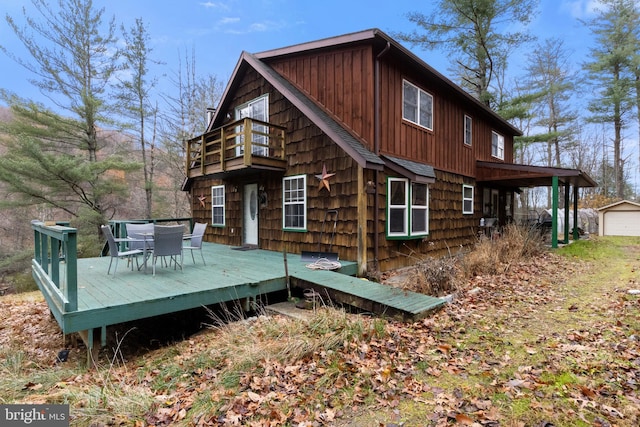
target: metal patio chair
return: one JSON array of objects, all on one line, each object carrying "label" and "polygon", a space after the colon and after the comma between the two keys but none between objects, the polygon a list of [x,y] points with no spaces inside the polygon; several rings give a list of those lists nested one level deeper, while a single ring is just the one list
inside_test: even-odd
[{"label": "metal patio chair", "polygon": [[143,254],[144,251],[141,249],[129,249],[125,251],[120,251],[118,248],[118,244],[115,239],[113,235],[109,226],[104,225],[100,227],[103,234],[106,238],[109,246],[110,257],[111,257],[109,266],[108,270],[108,274],[110,274],[111,265],[115,257],[114,276],[115,276],[117,269],[118,262],[119,258],[123,257],[128,259],[128,262],[131,262],[131,267],[133,271],[133,260],[134,256],[138,265],[137,256]]},{"label": "metal patio chair", "polygon": [[172,261],[175,263],[174,270],[179,265],[182,272],[183,254],[183,244],[184,226],[180,225],[170,226],[166,226],[154,225],[154,245],[152,253],[153,261],[153,275],[155,275],[157,259],[159,258],[169,257],[169,267]]},{"label": "metal patio chair", "polygon": [[192,259],[195,265],[195,260],[193,252],[194,250],[198,250],[200,253],[204,264],[206,264],[202,250],[202,244],[207,225],[206,223],[196,223],[194,226],[193,232],[190,236],[190,243],[184,246],[183,249],[191,251]]}]

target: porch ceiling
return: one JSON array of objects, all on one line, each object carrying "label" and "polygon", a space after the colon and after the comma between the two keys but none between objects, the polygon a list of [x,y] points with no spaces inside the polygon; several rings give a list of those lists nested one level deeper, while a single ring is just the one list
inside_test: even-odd
[{"label": "porch ceiling", "polygon": [[588,174],[577,169],[524,165],[519,164],[477,161],[476,177],[478,182],[484,182],[499,186],[512,188],[553,186],[553,177],[558,177],[559,183],[566,184],[578,187],[597,187],[598,185]]}]

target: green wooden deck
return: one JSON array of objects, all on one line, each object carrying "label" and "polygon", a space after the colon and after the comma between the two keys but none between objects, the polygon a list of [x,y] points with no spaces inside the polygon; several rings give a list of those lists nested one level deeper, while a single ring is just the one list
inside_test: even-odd
[{"label": "green wooden deck", "polygon": [[[107,326],[218,303],[247,299],[252,300],[260,296],[287,289],[284,255],[278,252],[257,249],[245,251],[235,250],[228,246],[204,242],[202,251],[206,261],[204,266],[199,254],[195,252],[195,264],[189,251],[185,251],[183,271],[158,266],[154,277],[149,264],[147,272],[129,269],[125,260],[120,260],[116,275],[106,275],[110,257],[77,259],[77,310],[68,311],[48,298],[48,294],[42,283],[38,283],[49,303],[50,308],[65,334],[76,332],[101,330],[102,343],[105,339]],[[336,304],[344,303],[380,314],[388,314],[405,319],[419,318],[444,304],[444,300],[420,294],[408,293],[398,289],[354,277],[357,267],[355,263],[342,261],[342,269],[338,272],[308,269],[299,255],[287,254],[287,269],[292,287],[315,288],[327,301],[327,296]],[[89,334],[89,347],[93,344],[93,334]]]}]

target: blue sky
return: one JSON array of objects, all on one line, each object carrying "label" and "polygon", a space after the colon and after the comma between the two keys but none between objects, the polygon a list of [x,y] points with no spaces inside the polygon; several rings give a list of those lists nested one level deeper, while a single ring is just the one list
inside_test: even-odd
[{"label": "blue sky", "polygon": [[[320,2],[296,0],[94,0],[95,7],[105,7],[105,17],[115,16],[116,22],[130,27],[137,17],[142,17],[151,36],[155,59],[164,62],[153,71],[159,76],[159,87],[168,86],[168,77],[177,71],[179,58],[195,53],[197,74],[212,74],[226,83],[242,51],[257,52],[372,28],[378,28],[390,34],[394,32],[408,32],[416,28],[407,18],[406,13],[416,11],[429,14],[433,5],[430,1],[400,0],[376,2],[359,0],[324,0]],[[572,62],[577,65],[584,60],[589,34],[577,20],[589,17],[593,6],[591,0],[541,0],[539,12],[529,27],[539,38],[556,37],[563,39],[568,50],[573,51]],[[44,101],[43,97],[29,85],[27,71],[0,52],[0,87],[14,91],[21,95],[35,100]],[[33,12],[30,0],[0,0],[0,43],[18,55],[25,55],[21,45],[4,20],[5,15],[9,14],[18,22],[23,22],[22,7]],[[444,75],[449,75],[446,56],[437,51],[423,51],[416,47],[406,46]],[[519,63],[510,65],[510,75],[518,75]],[[58,0],[50,0],[53,5]]]}]

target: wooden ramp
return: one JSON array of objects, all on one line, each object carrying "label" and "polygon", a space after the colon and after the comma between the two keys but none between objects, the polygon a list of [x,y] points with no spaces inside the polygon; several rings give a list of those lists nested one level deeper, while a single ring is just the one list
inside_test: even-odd
[{"label": "wooden ramp", "polygon": [[432,311],[440,308],[446,303],[445,299],[407,291],[367,280],[330,271],[309,269],[302,263],[291,272],[293,286],[304,289],[312,289],[317,292],[322,299],[349,305],[365,311],[405,321],[414,321],[425,317]]}]

